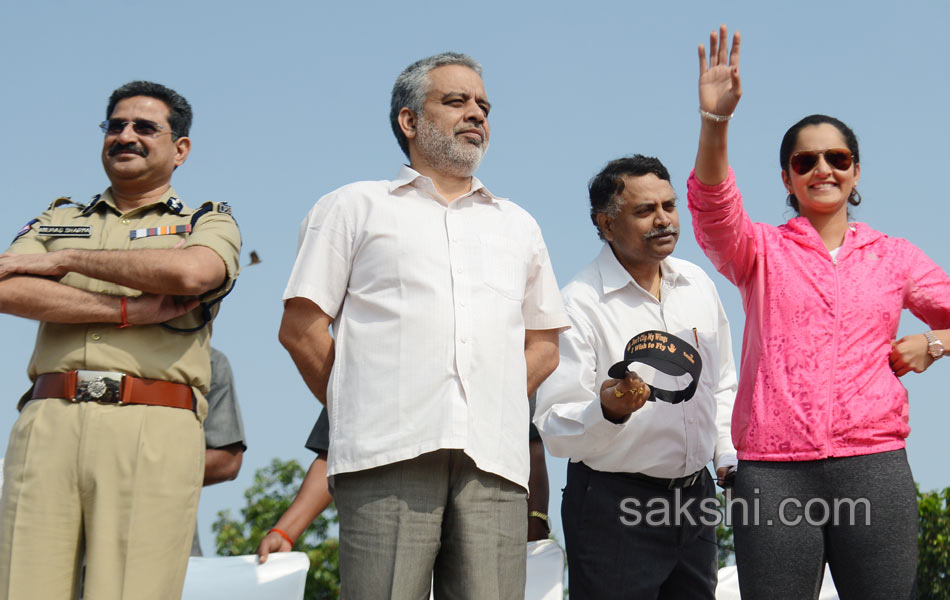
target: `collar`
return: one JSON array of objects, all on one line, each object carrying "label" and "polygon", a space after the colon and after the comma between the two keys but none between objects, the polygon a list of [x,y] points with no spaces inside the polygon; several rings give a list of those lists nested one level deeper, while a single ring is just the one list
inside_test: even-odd
[{"label": "collar", "polygon": [[[149,204],[143,205],[131,210],[127,214],[138,212],[144,209],[154,207],[161,207],[167,212],[174,214],[189,214],[191,211],[182,202],[173,188],[170,185],[167,191],[157,200]],[[124,214],[118,208],[110,187],[105,190],[102,194],[96,196],[90,203],[81,213],[82,216],[87,216],[103,207],[107,207],[117,214]]]},{"label": "collar", "polygon": [[[409,166],[404,164],[400,168],[395,179],[389,182],[389,192],[392,194],[398,189],[405,186],[409,186],[421,189],[433,194],[437,194],[434,184],[430,178],[421,174]],[[472,187],[470,192],[460,198],[465,198],[477,194],[486,200],[492,202],[497,202],[503,199],[491,193],[478,178],[473,176],[472,179]]]},{"label": "collar", "polygon": [[[804,246],[813,248],[823,253],[828,252],[817,231],[805,217],[798,216],[791,219],[784,225],[784,236]],[[840,248],[839,260],[852,250],[875,242],[886,235],[861,222],[850,221]]]},{"label": "collar", "polygon": [[[643,290],[619,262],[613,252],[609,244],[605,242],[596,260],[597,265],[601,278],[603,295],[606,295],[621,289],[629,285],[633,285],[637,289]],[[679,283],[685,283],[688,279],[676,268],[675,263],[667,258],[660,262],[662,281],[671,287]]]}]

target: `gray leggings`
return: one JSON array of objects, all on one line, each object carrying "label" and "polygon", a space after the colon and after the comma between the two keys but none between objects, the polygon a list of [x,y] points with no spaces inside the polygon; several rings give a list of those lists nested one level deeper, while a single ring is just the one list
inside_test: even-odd
[{"label": "gray leggings", "polygon": [[735,498],[731,506],[740,591],[743,598],[800,600],[817,599],[825,563],[829,564],[841,600],[912,600],[915,594],[918,513],[915,487],[904,449],[861,456],[797,462],[740,461],[735,482]]}]

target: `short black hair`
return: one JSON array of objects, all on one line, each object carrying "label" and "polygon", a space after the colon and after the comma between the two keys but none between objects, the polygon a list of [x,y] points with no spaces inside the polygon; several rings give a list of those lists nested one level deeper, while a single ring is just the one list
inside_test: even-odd
[{"label": "short black hair", "polygon": [[188,137],[192,121],[192,108],[186,99],[174,90],[154,82],[140,80],[127,83],[113,91],[109,99],[106,112],[106,119],[110,118],[118,102],[124,99],[137,96],[143,96],[155,98],[165,103],[169,110],[168,122],[172,130],[173,139]]},{"label": "short black hair", "polygon": [[[824,124],[829,124],[835,127],[842,135],[848,148],[852,155],[854,164],[859,164],[860,160],[858,142],[857,138],[853,130],[844,123],[836,118],[821,114],[815,114],[805,117],[788,129],[783,138],[780,147],[780,165],[790,178],[789,167],[790,159],[794,148],[797,143],[800,131],[806,127]],[[800,213],[798,200],[793,193],[788,195],[788,203],[796,213]],[[850,205],[858,206],[861,200],[855,189],[847,199]]]},{"label": "short black hair", "polygon": [[619,212],[620,204],[617,200],[624,190],[624,176],[642,176],[652,173],[662,180],[671,182],[670,173],[658,158],[635,154],[635,155],[612,160],[596,175],[588,183],[589,196],[591,205],[590,210],[590,216],[599,236],[603,240],[603,235],[597,222],[597,215],[602,213],[612,218]]}]

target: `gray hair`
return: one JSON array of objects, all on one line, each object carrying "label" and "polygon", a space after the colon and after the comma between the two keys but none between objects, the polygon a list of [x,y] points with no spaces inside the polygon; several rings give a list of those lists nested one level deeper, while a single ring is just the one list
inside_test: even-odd
[{"label": "gray hair", "polygon": [[392,90],[391,101],[390,120],[392,129],[401,149],[408,158],[409,154],[408,140],[401,130],[398,120],[398,116],[402,108],[406,107],[418,116],[422,116],[425,97],[430,87],[429,72],[434,68],[450,65],[459,65],[467,67],[475,71],[481,78],[483,71],[480,63],[470,56],[455,52],[445,52],[419,60],[405,68],[397,78]]}]

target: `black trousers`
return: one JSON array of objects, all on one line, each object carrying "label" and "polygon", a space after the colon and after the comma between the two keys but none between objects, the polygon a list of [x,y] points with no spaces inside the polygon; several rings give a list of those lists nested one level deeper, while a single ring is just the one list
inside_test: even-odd
[{"label": "black trousers", "polygon": [[692,487],[674,490],[634,479],[625,474],[594,471],[583,463],[568,464],[567,480],[561,507],[569,570],[569,592],[572,600],[653,599],[686,600],[714,600],[718,570],[715,525],[718,512],[714,502],[714,482],[706,469]]}]

